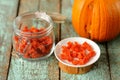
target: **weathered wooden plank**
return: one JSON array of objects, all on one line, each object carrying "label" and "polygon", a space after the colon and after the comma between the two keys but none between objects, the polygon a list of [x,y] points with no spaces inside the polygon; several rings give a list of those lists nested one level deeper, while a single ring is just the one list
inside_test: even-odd
[{"label": "weathered wooden plank", "polygon": [[[55,12],[60,13],[60,0],[55,0],[53,3],[53,0],[41,0],[39,8],[39,11],[49,12],[47,13],[51,12],[49,13]],[[58,29],[59,25],[59,24],[54,23],[54,30],[56,39],[56,43],[57,43],[59,35],[59,27]]]},{"label": "weathered wooden plank", "polygon": [[[68,74],[62,71],[61,72],[61,80],[110,80],[109,69],[107,60],[105,47],[104,44],[99,44],[100,47],[102,52],[101,51],[101,56],[99,60],[94,64],[94,66],[88,73],[80,75],[81,74],[75,75]],[[62,0],[62,14],[66,15],[67,16],[67,20],[65,24],[62,25],[62,29],[61,33],[62,35],[61,37],[62,39],[67,37],[71,37],[78,36],[73,29],[71,23],[71,9],[73,1],[74,0]]]},{"label": "weathered wooden plank", "polygon": [[111,76],[112,80],[120,80],[120,36],[117,37],[117,38],[113,40],[108,43],[108,48],[109,58],[110,64]]},{"label": "weathered wooden plank", "polygon": [[[40,72],[38,67],[40,67],[37,62],[32,62],[34,63],[27,61],[20,59],[22,58],[16,57],[16,54],[13,50],[12,54],[10,68],[9,73],[8,80],[19,80],[17,79],[22,80],[29,80],[27,79],[31,80],[30,79],[32,80],[32,75],[34,78],[35,79],[39,78],[38,77],[38,73]],[[38,2],[40,1],[36,0],[21,0],[20,3],[18,11],[18,15],[19,15],[25,12],[37,10],[38,8]]]},{"label": "weathered wooden plank", "polygon": [[[55,1],[51,0],[41,0],[39,8],[39,11],[50,12],[58,12],[59,14],[60,10],[60,0],[53,0]],[[44,65],[45,66],[49,67],[48,68],[48,70],[45,70],[48,72],[47,76],[48,74],[48,78],[46,79],[53,80],[58,80],[59,78],[59,68],[58,67],[56,58],[55,58],[53,54],[49,59],[50,60],[49,63]],[[58,29],[59,25],[59,24],[54,23],[54,29],[55,37],[56,41],[55,39],[56,42],[56,44],[59,38],[59,27]]]},{"label": "weathered wooden plank", "polygon": [[18,0],[10,0],[12,1],[8,0],[0,0],[0,80],[6,80],[7,78],[7,76],[9,68],[9,63],[11,50],[12,46],[11,48],[11,44],[12,40],[11,42],[12,30],[12,21],[13,19],[16,15],[17,6]]},{"label": "weathered wooden plank", "polygon": [[19,15],[25,12],[33,11],[37,11],[39,7],[39,0],[22,0],[20,1],[19,10]]},{"label": "weathered wooden plank", "polygon": [[[56,64],[57,64],[57,60],[53,57],[55,56],[52,56],[45,60],[36,61],[30,62],[32,61],[27,61],[17,57],[13,56],[12,55],[11,61],[10,70],[8,79],[11,80],[19,80],[17,79],[22,80],[58,80],[59,76],[58,77],[59,73],[58,68]],[[20,14],[28,11],[39,10],[39,8],[43,8],[40,10],[45,11],[49,11],[50,8],[50,11],[56,11],[60,8],[58,8],[59,0],[55,0],[53,4],[53,1],[51,0],[39,0],[41,1],[37,0],[21,0],[19,10],[20,10],[19,13]],[[54,5],[50,7],[51,8],[47,7],[49,5]],[[14,50],[12,54],[15,54]],[[53,8],[54,7],[56,8]]]}]

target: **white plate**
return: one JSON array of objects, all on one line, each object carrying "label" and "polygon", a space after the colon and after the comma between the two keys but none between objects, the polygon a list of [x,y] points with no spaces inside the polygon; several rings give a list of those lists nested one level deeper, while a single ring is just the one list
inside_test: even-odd
[{"label": "white plate", "polygon": [[[94,63],[99,59],[100,55],[100,49],[98,45],[94,42],[92,40],[80,37],[70,37],[72,38],[68,38],[64,39],[57,43],[56,47],[55,48],[54,53],[56,57],[58,60],[59,61],[64,64],[68,66],[75,67],[83,67],[88,66]],[[61,48],[64,44],[64,46],[68,44],[66,43],[70,41],[72,42],[76,42],[75,41],[81,44],[85,42],[85,41],[91,45],[96,53],[96,55],[89,60],[86,64],[82,65],[74,65],[71,63],[65,60],[60,59],[59,55],[60,55],[62,48]]]}]

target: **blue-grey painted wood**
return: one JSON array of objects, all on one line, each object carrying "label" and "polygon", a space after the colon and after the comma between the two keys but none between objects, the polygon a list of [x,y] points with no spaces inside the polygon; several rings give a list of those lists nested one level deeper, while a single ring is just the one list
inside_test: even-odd
[{"label": "blue-grey painted wood", "polygon": [[[94,65],[94,66],[88,73],[80,75],[81,74],[75,75],[68,74],[62,71],[61,72],[61,80],[110,80],[109,69],[107,59],[105,47],[103,44],[99,44],[99,45],[101,49],[101,54],[100,58]],[[78,36],[75,32],[72,26],[71,21],[71,13],[72,15],[71,11],[73,0],[62,0],[62,15],[63,13],[66,17],[67,15],[67,20],[65,24],[62,25],[62,36],[61,34],[62,39],[68,37],[73,37]]]},{"label": "blue-grey painted wood", "polygon": [[[98,43],[101,49],[101,56],[99,60],[95,63],[93,68],[88,73],[80,75],[74,75],[68,74],[62,71],[61,71],[59,76],[59,73],[58,62],[54,56],[55,55],[53,55],[47,59],[46,60],[36,61],[33,62],[24,60],[18,57],[14,51],[12,53],[10,68],[9,67],[10,56],[11,50],[12,41],[11,38],[13,30],[12,29],[12,23],[17,13],[17,6],[19,6],[19,14],[29,11],[32,11],[37,10],[51,12],[51,11],[56,12],[60,12],[60,3],[58,2],[62,1],[62,14],[68,17],[67,18],[66,22],[61,26],[61,39],[65,39],[63,38],[78,36],[75,32],[72,26],[71,21],[71,11],[73,0],[55,0],[53,3],[53,0],[20,0],[20,5],[18,5],[18,0],[0,0],[0,43],[0,80],[6,80],[8,75],[8,80],[60,80],[58,79],[65,80],[110,80],[110,74],[111,72],[111,79],[114,80],[119,80],[120,78],[120,54],[119,49],[120,51],[120,36],[117,38],[109,42],[108,43],[108,49],[109,59],[110,63],[109,62],[108,64],[108,59],[106,49],[104,44],[102,44]],[[55,30],[56,38],[59,38],[56,36],[59,36],[59,29],[56,27],[59,26],[55,24]],[[110,64],[110,73],[109,71],[109,64]],[[9,69],[9,73],[8,74],[8,69]]]},{"label": "blue-grey painted wood", "polygon": [[11,41],[12,31],[12,21],[13,19],[16,15],[17,6],[18,0],[0,0],[0,80],[6,80],[7,78],[7,76],[9,65],[10,56],[11,52],[11,47],[12,49],[11,45],[12,39]]},{"label": "blue-grey painted wood", "polygon": [[[59,71],[56,58],[53,55],[48,58],[48,59],[36,61],[31,61],[33,62],[25,60],[24,60],[20,58],[15,55],[16,54],[13,50],[12,54],[14,55],[12,55],[10,68],[8,80],[58,80],[59,78]],[[19,14],[29,11],[39,10],[39,9],[43,11],[58,11],[58,9],[59,9],[57,5],[59,5],[59,0],[55,0],[53,4],[53,0],[21,0],[19,8]],[[48,7],[49,6],[51,7]]]},{"label": "blue-grey painted wood", "polygon": [[117,37],[117,38],[113,40],[108,43],[108,48],[109,58],[110,64],[111,76],[112,80],[120,80],[120,36]]},{"label": "blue-grey painted wood", "polygon": [[[55,12],[59,13],[60,11],[60,0],[53,0],[55,1],[51,0],[41,0],[40,2],[39,11],[50,12]],[[49,72],[47,75],[49,76],[48,79],[51,80],[59,80],[59,68],[57,64],[58,62],[54,55],[53,53],[52,58],[49,58],[50,62],[48,63],[50,64],[46,66],[48,66],[48,70],[45,70]],[[57,43],[59,38],[59,27],[58,29],[59,25],[59,24],[54,23],[53,26],[54,24],[54,29],[55,39],[55,43]]]}]

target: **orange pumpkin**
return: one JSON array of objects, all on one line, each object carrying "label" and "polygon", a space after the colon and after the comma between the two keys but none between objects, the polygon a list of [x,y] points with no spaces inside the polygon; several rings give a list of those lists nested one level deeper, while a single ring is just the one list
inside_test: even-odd
[{"label": "orange pumpkin", "polygon": [[72,23],[75,30],[80,36],[92,39],[93,40],[101,42],[108,41],[114,38],[119,35],[120,31],[120,0],[74,0],[73,6],[72,9]]}]

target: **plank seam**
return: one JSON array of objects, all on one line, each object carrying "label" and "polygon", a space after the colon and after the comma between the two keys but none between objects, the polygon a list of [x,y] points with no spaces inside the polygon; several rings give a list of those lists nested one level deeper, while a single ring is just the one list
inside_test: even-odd
[{"label": "plank seam", "polygon": [[40,0],[38,0],[38,6],[37,10],[39,11],[40,7]]},{"label": "plank seam", "polygon": [[[59,35],[58,40],[59,42],[61,39],[61,24],[60,23],[58,27],[59,29],[58,37]],[[62,11],[62,0],[59,0],[59,13],[63,12]],[[61,80],[61,69],[59,67],[59,80]]]},{"label": "plank seam", "polygon": [[8,80],[9,73],[11,60],[12,56],[13,46],[11,45],[10,57],[9,59],[8,70],[6,78],[6,80]]},{"label": "plank seam", "polygon": [[[59,28],[58,31],[59,29],[58,34],[58,41],[62,40],[61,39],[61,24],[59,24],[58,27]],[[59,67],[59,80],[61,80],[61,69]]]},{"label": "plank seam", "polygon": [[20,1],[22,0],[18,0],[17,12],[16,15],[17,17],[19,13],[19,8],[21,4]]},{"label": "plank seam", "polygon": [[110,61],[108,48],[108,44],[106,43],[105,45],[106,53],[108,64],[110,77],[110,80],[112,80],[111,74],[111,70]]},{"label": "plank seam", "polygon": [[[7,77],[6,75],[6,80],[8,80],[9,73],[10,69],[10,65],[12,56],[13,49],[12,40],[11,41],[11,48],[9,61],[8,68]],[[17,9],[16,16],[18,16],[20,3],[20,0],[18,0],[18,4]]]}]

